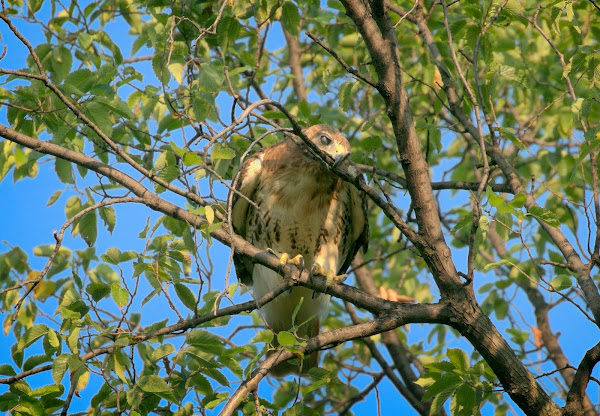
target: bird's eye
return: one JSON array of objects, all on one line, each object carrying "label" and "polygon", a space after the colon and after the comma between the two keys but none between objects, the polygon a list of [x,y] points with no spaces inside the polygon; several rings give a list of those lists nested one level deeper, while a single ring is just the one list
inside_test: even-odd
[{"label": "bird's eye", "polygon": [[331,144],[332,142],[332,141],[328,136],[324,135],[323,134],[320,138],[320,140],[321,144],[327,146]]}]

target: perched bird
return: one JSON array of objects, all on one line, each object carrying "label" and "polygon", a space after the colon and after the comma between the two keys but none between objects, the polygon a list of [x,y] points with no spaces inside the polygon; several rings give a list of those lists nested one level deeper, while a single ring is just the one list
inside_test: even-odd
[{"label": "perched bird", "polygon": [[[355,186],[341,179],[308,148],[297,136],[263,149],[244,161],[240,171],[234,180],[230,195],[232,205],[231,220],[235,232],[257,247],[272,251],[286,261],[334,278],[345,273],[359,248],[366,250],[368,243],[368,225],[365,199]],[[269,328],[276,332],[297,328],[296,335],[301,338],[309,338],[318,335],[321,322],[326,318],[330,296],[302,287],[295,287],[262,307],[260,311]],[[259,298],[281,283],[282,277],[276,272],[261,265],[253,264],[249,257],[236,254],[234,260],[237,276],[242,283],[253,286],[253,297]],[[334,127],[327,125],[315,125],[304,130],[304,134],[322,151],[333,158],[335,164],[349,156],[351,150],[347,139]],[[318,354],[314,353],[305,358],[301,368],[283,362],[271,372],[278,375],[303,372],[318,364]],[[293,312],[301,301],[302,303],[293,323]]]}]

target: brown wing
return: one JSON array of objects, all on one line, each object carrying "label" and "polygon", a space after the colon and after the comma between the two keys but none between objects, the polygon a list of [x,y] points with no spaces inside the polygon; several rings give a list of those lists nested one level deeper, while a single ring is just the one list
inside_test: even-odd
[{"label": "brown wing", "polygon": [[[348,184],[348,193],[349,202],[347,205],[349,212],[343,216],[351,221],[351,231],[342,242],[348,246],[342,249],[342,253],[348,253],[342,265],[336,274],[343,274],[347,271],[358,250],[362,248],[363,253],[367,251],[369,242],[369,228],[368,219],[367,200],[364,194],[357,189],[354,185]],[[365,179],[361,177],[361,182]]]},{"label": "brown wing", "polygon": [[[250,209],[253,208],[251,203],[257,203],[254,199],[256,191],[261,180],[262,168],[262,156],[266,149],[263,149],[251,157],[245,160],[241,168],[232,181],[232,189],[229,195],[232,209],[231,216],[231,221],[233,229],[236,233],[245,239],[247,238],[246,233],[247,218],[250,213]],[[237,277],[243,284],[252,285],[253,263],[250,257],[236,253],[234,253],[233,259]]]},{"label": "brown wing", "polygon": [[[229,195],[231,202],[232,211],[231,216],[231,221],[234,231],[246,240],[248,239],[247,230],[247,223],[249,216],[253,214],[254,207],[257,203],[256,197],[256,193],[267,168],[265,166],[279,160],[289,144],[287,139],[277,144],[264,148],[245,160],[240,170],[237,174],[232,182],[232,189]],[[252,258],[234,252],[233,258],[237,276],[241,282],[248,285],[252,284],[253,267]]]}]

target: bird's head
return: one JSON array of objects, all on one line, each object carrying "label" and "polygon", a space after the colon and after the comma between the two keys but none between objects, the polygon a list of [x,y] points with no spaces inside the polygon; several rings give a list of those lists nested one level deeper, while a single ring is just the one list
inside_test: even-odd
[{"label": "bird's head", "polygon": [[308,128],[303,131],[306,136],[322,151],[332,157],[334,160],[333,166],[337,165],[350,155],[351,149],[349,142],[337,129],[329,125],[315,125]]}]

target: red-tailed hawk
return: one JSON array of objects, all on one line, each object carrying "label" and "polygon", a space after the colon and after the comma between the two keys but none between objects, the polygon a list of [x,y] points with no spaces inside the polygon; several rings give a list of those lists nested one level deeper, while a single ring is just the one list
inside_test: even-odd
[{"label": "red-tailed hawk", "polygon": [[[368,242],[368,226],[365,201],[355,186],[342,180],[317,158],[299,138],[295,137],[265,148],[246,160],[233,183],[234,190],[229,194],[232,199],[232,226],[236,232],[257,247],[271,250],[284,259],[302,255],[304,267],[309,269],[318,264],[320,273],[326,271],[329,277],[345,273],[359,248],[366,250]],[[290,329],[301,324],[296,333],[299,337],[308,338],[318,335],[320,324],[326,317],[330,295],[316,293],[305,287],[295,287],[288,293],[284,293],[260,309],[268,327],[276,332]],[[262,296],[281,283],[282,279],[278,273],[261,265],[254,265],[248,257],[234,255],[234,261],[238,279],[252,287],[255,299]],[[336,129],[328,125],[315,125],[304,130],[304,134],[320,149],[338,162],[349,155],[351,149],[347,139]],[[314,353],[304,359],[301,371],[304,372],[318,364],[318,353]],[[283,363],[273,371],[279,374],[300,371],[298,367]],[[294,310],[302,300],[301,306],[293,324],[292,319]]]}]

